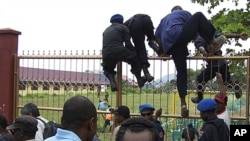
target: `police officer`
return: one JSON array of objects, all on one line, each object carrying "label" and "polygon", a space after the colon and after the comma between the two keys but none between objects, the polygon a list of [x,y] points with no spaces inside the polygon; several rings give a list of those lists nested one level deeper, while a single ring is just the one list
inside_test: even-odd
[{"label": "police officer", "polygon": [[153,23],[150,16],[149,16],[145,14],[137,14],[133,16],[124,23],[124,25],[128,26],[135,48],[137,54],[145,76],[148,82],[151,82],[154,78],[155,77],[151,76],[148,70],[148,69],[150,66],[148,59],[145,43],[145,35],[147,36],[147,40],[150,47],[160,56],[161,52],[159,45],[156,43],[154,33],[154,28]]},{"label": "police officer", "polygon": [[109,27],[107,27],[103,33],[103,45],[102,52],[103,62],[102,64],[104,72],[104,75],[109,79],[112,91],[117,91],[117,86],[114,76],[115,78],[116,71],[114,70],[116,66],[117,62],[122,61],[126,62],[131,65],[131,71],[135,76],[137,80],[138,85],[140,88],[144,86],[145,82],[147,81],[145,77],[141,77],[141,72],[142,68],[137,57],[137,55],[135,49],[130,40],[131,38],[128,27],[126,27],[123,23],[123,16],[119,14],[116,14],[112,16],[110,20],[111,24]]}]

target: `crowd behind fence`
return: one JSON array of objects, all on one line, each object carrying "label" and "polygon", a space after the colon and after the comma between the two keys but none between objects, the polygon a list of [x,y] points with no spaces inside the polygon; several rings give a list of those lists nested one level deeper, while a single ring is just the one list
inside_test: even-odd
[{"label": "crowd behind fence", "polygon": [[[20,114],[20,108],[28,102],[32,102],[38,105],[42,115],[48,119],[60,122],[63,103],[69,98],[75,95],[83,95],[89,97],[98,108],[98,103],[106,98],[108,94],[108,103],[113,109],[121,105],[127,105],[130,109],[132,116],[139,116],[138,109],[140,104],[145,103],[151,103],[154,107],[163,109],[163,113],[160,119],[165,130],[168,131],[166,135],[182,130],[188,122],[192,121],[195,127],[199,128],[202,124],[199,114],[196,108],[196,104],[192,103],[190,99],[196,95],[196,84],[195,80],[198,73],[205,66],[204,57],[188,57],[187,61],[188,67],[188,89],[187,102],[190,112],[189,118],[183,119],[178,108],[180,104],[178,92],[176,89],[176,74],[175,67],[172,61],[171,57],[160,57],[150,56],[149,59],[151,65],[149,69],[151,74],[155,77],[154,81],[145,84],[143,88],[139,89],[133,75],[131,74],[129,65],[120,61],[117,65],[117,79],[120,84],[117,92],[112,92],[109,86],[109,82],[103,74],[101,65],[102,59],[101,55],[80,54],[73,55],[72,52],[70,54],[58,55],[54,54],[44,55],[36,54],[18,55],[18,81],[17,86],[18,91],[16,111],[16,116]],[[228,99],[228,106],[232,119],[232,124],[244,123],[249,124],[249,56],[234,56],[232,57],[211,57],[208,59],[229,59],[231,64],[243,62],[245,66],[233,67],[229,69],[232,74],[232,80],[241,81],[240,86],[243,91],[243,96],[238,100],[231,89],[227,89]],[[218,85],[214,79],[206,83],[205,97],[213,98],[218,90]],[[98,126],[98,130],[100,133],[104,120],[101,116],[109,111],[98,110],[99,117]],[[98,95],[97,89],[102,85],[100,95]]]}]

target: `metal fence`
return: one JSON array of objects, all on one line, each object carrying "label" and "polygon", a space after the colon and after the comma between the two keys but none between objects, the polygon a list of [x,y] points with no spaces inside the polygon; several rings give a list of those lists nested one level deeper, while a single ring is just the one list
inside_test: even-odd
[{"label": "metal fence", "polygon": [[[69,98],[75,95],[81,95],[86,96],[98,107],[98,102],[107,99],[109,105],[114,108],[120,105],[127,105],[130,109],[132,116],[138,116],[138,109],[140,104],[145,103],[151,103],[156,109],[163,108],[163,114],[160,118],[162,125],[166,131],[166,137],[171,137],[171,134],[182,130],[188,122],[192,121],[198,129],[202,124],[199,114],[196,108],[196,104],[192,103],[190,99],[196,95],[196,89],[197,85],[195,80],[198,73],[204,68],[205,62],[203,57],[190,56],[187,60],[188,76],[188,94],[186,99],[190,113],[190,117],[185,119],[180,116],[180,101],[178,93],[176,89],[176,71],[171,57],[156,57],[154,53],[148,57],[151,65],[149,69],[150,73],[155,77],[154,81],[148,83],[141,89],[138,88],[135,78],[130,71],[130,66],[124,62],[119,62],[116,69],[117,73],[118,91],[112,92],[109,86],[109,82],[103,74],[101,65],[102,59],[100,52],[65,52],[29,52],[17,56],[18,60],[18,82],[17,86],[18,91],[16,112],[16,116],[20,114],[20,108],[27,103],[31,102],[37,104],[43,117],[60,123],[63,103]],[[206,59],[228,59],[230,65],[231,79],[234,81],[239,81],[243,94],[241,98],[237,99],[232,88],[227,88],[228,100],[228,105],[232,119],[232,124],[249,123],[249,64],[250,56],[232,56],[230,57],[210,57]],[[218,92],[218,85],[214,78],[206,84],[205,97],[213,98],[215,93]],[[109,129],[105,129],[105,133],[100,133],[104,122],[102,115],[109,112],[98,110],[99,117],[98,126],[98,131],[103,140],[110,140]],[[99,96],[97,89],[101,85],[101,90]]]}]

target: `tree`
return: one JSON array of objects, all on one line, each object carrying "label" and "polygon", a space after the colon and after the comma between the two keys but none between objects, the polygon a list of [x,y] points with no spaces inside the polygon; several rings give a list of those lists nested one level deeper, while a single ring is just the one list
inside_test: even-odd
[{"label": "tree", "polygon": [[[221,9],[220,11],[213,16],[212,15],[211,21],[215,27],[217,32],[223,33],[225,34],[229,34],[233,33],[238,34],[247,33],[249,36],[250,32],[250,26],[249,28],[250,22],[250,14],[249,9],[250,5],[250,1],[248,0],[247,1],[231,0],[231,1],[235,6],[235,7],[229,7]],[[208,13],[212,14],[211,13],[211,10],[220,5],[221,4],[223,4],[224,0],[191,0],[192,3],[197,3],[203,6],[208,5]],[[232,42],[232,40],[235,40],[235,46],[241,46],[240,41],[239,43],[239,38],[233,38],[227,41],[230,45]],[[246,3],[246,8],[241,8],[237,9],[237,7],[239,4],[239,2],[244,3]],[[236,6],[236,9],[237,10],[232,10],[232,8],[235,8]]]}]

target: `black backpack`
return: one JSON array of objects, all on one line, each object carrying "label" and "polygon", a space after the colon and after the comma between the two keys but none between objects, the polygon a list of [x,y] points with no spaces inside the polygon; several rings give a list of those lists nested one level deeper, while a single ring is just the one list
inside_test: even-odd
[{"label": "black backpack", "polygon": [[220,141],[229,141],[230,133],[229,134],[229,129],[227,125],[224,121],[223,119],[217,119],[213,120],[205,123],[208,124],[213,124],[216,128],[218,132]]},{"label": "black backpack", "polygon": [[56,129],[61,127],[61,125],[54,122],[55,121],[50,121],[46,123],[46,122],[39,118],[36,118],[39,120],[43,122],[45,126],[43,134],[43,138],[45,141],[45,139],[55,135],[57,131],[58,130]]}]

